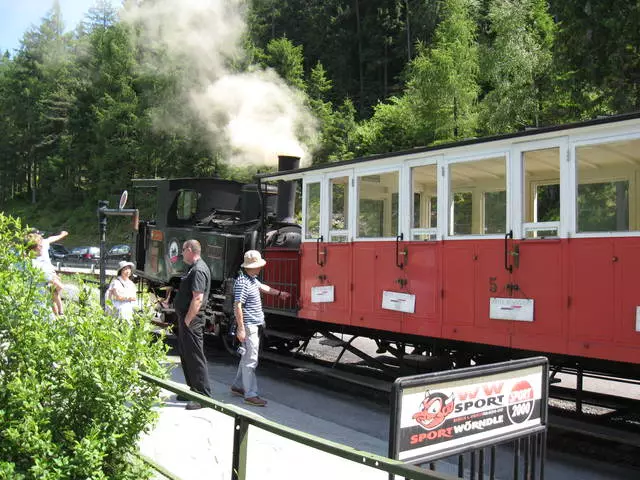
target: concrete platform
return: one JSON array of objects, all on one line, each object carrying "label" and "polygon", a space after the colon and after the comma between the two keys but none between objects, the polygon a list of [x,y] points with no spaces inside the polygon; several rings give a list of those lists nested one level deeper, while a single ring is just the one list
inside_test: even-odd
[{"label": "concrete platform", "polygon": [[[183,480],[220,479],[231,479],[231,474],[234,421],[232,417],[207,408],[193,411],[184,410],[186,403],[177,401],[174,393],[164,390],[162,394],[163,404],[158,408],[159,420],[154,430],[140,440],[140,452]],[[388,480],[387,474],[299,444],[257,428],[250,427],[249,432],[248,472],[247,479],[277,480],[306,478],[310,480],[330,478]],[[295,428],[302,426],[306,432],[366,451],[385,454],[387,448],[386,442],[368,435],[309,414],[272,400],[264,408],[247,406],[242,398],[231,395],[228,384],[212,379],[211,384],[216,400],[242,408],[249,414],[262,417]],[[172,375],[175,381],[182,381],[182,372],[177,368]],[[313,465],[321,465],[321,468],[308,468]]]},{"label": "concrete platform", "polygon": [[[287,370],[267,364],[259,368],[258,376],[261,395],[269,401],[268,406],[263,408],[246,406],[239,397],[232,396],[229,387],[235,375],[236,365],[225,353],[209,360],[209,376],[215,400],[244,409],[250,414],[262,417],[286,426],[361,450],[385,456],[388,448],[389,412],[383,407],[364,398],[355,398],[351,395],[328,391],[312,384],[298,382],[294,376],[287,376]],[[141,452],[183,480],[230,479],[233,437],[233,418],[209,409],[189,411],[184,409],[186,402],[177,402],[174,394],[164,391],[162,405],[158,408],[159,420],[154,430],[140,440]],[[298,444],[257,428],[249,427],[249,447],[248,480],[324,479],[373,480],[388,480],[387,474]],[[605,461],[591,461],[548,451],[545,473],[545,480],[579,479],[583,480],[638,479],[638,473],[623,466],[609,464]],[[513,479],[511,463],[513,456],[511,449],[498,450],[499,459],[496,479]],[[438,473],[455,476],[458,468],[452,459],[438,462]],[[182,373],[177,357],[168,357],[179,365],[172,371],[172,380],[183,383]]]}]

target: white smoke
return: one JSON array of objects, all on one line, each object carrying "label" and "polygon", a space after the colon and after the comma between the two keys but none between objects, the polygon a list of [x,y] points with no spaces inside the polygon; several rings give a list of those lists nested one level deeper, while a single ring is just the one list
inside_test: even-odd
[{"label": "white smoke", "polygon": [[179,101],[187,101],[191,110],[210,133],[212,146],[219,147],[221,140],[229,145],[228,160],[234,164],[276,165],[278,154],[304,157],[302,162],[310,160],[307,148],[298,141],[298,134],[303,133],[306,139],[314,136],[315,120],[303,104],[300,94],[291,88],[273,71],[253,67],[241,73],[232,70],[231,65],[246,62],[241,42],[246,32],[247,0],[133,0],[126,3],[120,17],[134,27],[149,67],[177,77],[180,81]]}]

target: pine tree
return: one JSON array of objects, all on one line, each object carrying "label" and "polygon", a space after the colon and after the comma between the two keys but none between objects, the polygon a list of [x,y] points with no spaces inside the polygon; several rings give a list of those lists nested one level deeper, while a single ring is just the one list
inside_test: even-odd
[{"label": "pine tree", "polygon": [[546,7],[546,0],[491,0],[489,6],[487,17],[488,29],[487,42],[481,49],[482,79],[488,91],[481,104],[481,131],[486,134],[506,133],[539,124],[542,104],[541,84],[548,74],[552,60],[553,39],[555,27]]},{"label": "pine tree", "polygon": [[443,4],[443,18],[436,30],[434,44],[428,47],[419,43],[416,56],[409,65],[408,84],[406,93],[410,111],[414,114],[411,120],[421,125],[417,140],[422,144],[455,140],[473,136],[477,125],[477,100],[480,89],[478,84],[479,62],[477,39],[477,25],[475,17],[475,3],[471,0],[446,0]]}]

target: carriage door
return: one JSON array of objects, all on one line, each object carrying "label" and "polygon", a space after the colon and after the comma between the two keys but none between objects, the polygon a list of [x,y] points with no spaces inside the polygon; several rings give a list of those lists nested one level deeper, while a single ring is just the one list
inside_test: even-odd
[{"label": "carriage door", "polygon": [[405,246],[398,249],[404,277],[397,280],[401,291],[415,296],[415,312],[403,314],[402,333],[415,334],[435,337],[440,335],[441,327],[440,316],[441,274],[440,261],[441,251],[438,232],[438,162],[442,162],[442,156],[435,156],[430,158],[408,161],[410,190],[409,205],[405,210],[411,213],[401,221],[401,229],[410,232]]},{"label": "carriage door", "polygon": [[329,300],[330,289],[325,285],[324,262],[325,255],[324,238],[321,228],[323,215],[321,206],[323,198],[322,176],[303,178],[303,231],[301,248],[300,279],[300,290],[301,304],[300,317],[320,320],[322,315],[324,302],[322,300]]},{"label": "carriage door", "polygon": [[494,306],[494,314],[507,316],[512,322],[512,346],[516,348],[557,351],[562,348],[562,322],[566,306],[566,282],[562,282],[566,275],[563,269],[563,250],[566,246],[566,221],[562,206],[570,188],[561,181],[568,176],[568,143],[566,137],[546,141],[514,145],[511,177],[514,187],[512,191],[514,230],[512,239],[505,239],[505,265],[511,272],[511,283],[507,286],[508,298],[502,306]]},{"label": "carriage door", "polygon": [[325,183],[327,190],[328,209],[327,222],[327,234],[326,241],[323,246],[323,283],[333,286],[334,296],[333,301],[324,304],[324,311],[323,320],[335,323],[350,324],[351,291],[352,273],[351,269],[352,261],[352,246],[351,239],[353,235],[350,228],[351,216],[353,174],[352,170],[348,170],[325,175]]},{"label": "carriage door", "polygon": [[301,285],[302,307],[300,315],[305,318],[336,323],[349,324],[351,293],[351,251],[350,214],[352,173],[349,171],[305,178],[303,182],[303,199],[304,205],[303,228],[304,232],[301,252]]}]

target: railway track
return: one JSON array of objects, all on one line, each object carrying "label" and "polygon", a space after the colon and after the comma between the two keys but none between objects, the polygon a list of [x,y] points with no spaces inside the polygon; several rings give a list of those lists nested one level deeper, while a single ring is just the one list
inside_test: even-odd
[{"label": "railway track", "polygon": [[[640,479],[640,401],[632,398],[594,392],[584,392],[580,401],[583,407],[582,413],[577,413],[575,393],[572,389],[551,385],[550,392],[547,443],[547,451],[572,454],[579,458],[601,458],[613,465],[623,465],[638,470]],[[364,396],[369,400],[385,405],[389,404],[390,394],[394,378],[391,374],[394,368],[400,371],[395,364],[384,371],[357,363],[337,363],[334,358],[320,358],[297,351],[285,353],[276,349],[264,349],[261,353],[261,360],[286,368],[291,372],[292,378],[356,396]],[[338,345],[335,341],[327,347]],[[635,386],[639,383],[631,381]]]},{"label": "railway track", "polygon": [[[601,392],[584,391],[578,400],[575,390],[551,384],[549,407],[549,431],[554,443],[565,444],[569,438],[573,444],[583,445],[577,455],[596,449],[609,452],[610,455],[624,458],[624,463],[640,467],[640,400]],[[301,380],[307,378],[315,383],[321,378],[328,388],[343,390],[345,385],[351,385],[354,393],[377,399],[381,402],[388,402],[394,377],[418,373],[408,372],[391,362],[383,370],[370,363],[366,365],[355,363],[339,363],[330,357],[324,358],[297,352],[288,355],[276,350],[266,349],[261,354],[262,359],[285,366],[299,373]],[[362,358],[374,358],[377,363],[383,363],[379,357],[373,357],[363,352]],[[332,338],[327,347],[336,346],[345,347]],[[595,374],[587,374],[591,377],[612,380],[608,377],[601,377]],[[639,386],[640,382],[622,381]],[[572,370],[567,370],[563,373],[573,374]],[[572,450],[568,446],[563,450]]]}]

